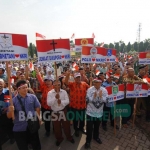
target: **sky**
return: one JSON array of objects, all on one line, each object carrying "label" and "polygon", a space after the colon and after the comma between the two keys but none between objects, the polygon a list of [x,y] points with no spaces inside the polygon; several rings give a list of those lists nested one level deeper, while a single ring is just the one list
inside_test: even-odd
[{"label": "sky", "polygon": [[140,41],[150,38],[150,10],[150,0],[0,0],[0,19],[1,17],[0,26],[0,32],[5,33],[27,34],[28,43],[36,43],[35,33],[37,32],[44,35],[48,39],[70,38],[74,32],[76,38],[91,38],[94,32],[95,36],[94,42],[95,41],[99,43],[112,43],[117,42],[121,40],[127,44],[130,40],[131,43],[135,42],[137,38],[137,34],[139,23],[141,23],[141,32]]}]

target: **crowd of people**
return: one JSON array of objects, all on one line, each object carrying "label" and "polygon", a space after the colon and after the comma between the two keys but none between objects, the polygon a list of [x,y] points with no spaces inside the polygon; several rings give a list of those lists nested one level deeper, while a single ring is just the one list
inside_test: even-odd
[{"label": "crowd of people", "polygon": [[[44,123],[46,137],[50,136],[51,129],[54,131],[56,140],[56,146],[60,145],[64,138],[61,131],[63,130],[68,141],[74,144],[75,140],[71,132],[70,124],[73,124],[74,132],[74,137],[79,137],[81,133],[86,135],[85,149],[89,149],[93,138],[98,144],[102,144],[99,132],[100,125],[107,133],[108,120],[110,120],[110,125],[112,128],[120,129],[119,125],[114,124],[114,117],[110,110],[116,105],[128,104],[130,106],[131,112],[129,116],[122,116],[122,128],[129,128],[132,120],[135,102],[135,98],[125,98],[116,102],[109,102],[109,96],[106,87],[122,84],[126,85],[127,83],[136,84],[147,84],[149,87],[150,79],[150,71],[148,65],[137,65],[137,60],[133,57],[126,59],[123,57],[119,57],[117,61],[112,63],[90,64],[82,64],[80,60],[75,58],[67,62],[60,62],[56,64],[56,70],[60,73],[58,77],[55,76],[55,67],[53,63],[47,63],[39,64],[37,61],[33,62],[34,69],[31,69],[28,65],[17,63],[11,63],[11,72],[10,79],[8,79],[5,62],[1,62],[0,67],[0,132],[4,132],[9,136],[10,142],[12,145],[15,141],[19,150],[26,150],[30,149],[37,150],[41,150],[42,144],[40,142],[38,130],[32,133],[29,129],[27,118],[37,115],[38,117],[39,124]],[[141,116],[141,109],[144,109],[146,113],[146,121],[150,122],[150,102],[149,100],[150,96],[142,98],[138,98],[136,109],[136,116],[140,118]],[[11,95],[13,100],[13,105],[8,104],[10,99],[9,95]],[[22,114],[19,112],[25,112],[25,119],[21,119]],[[8,82],[11,81],[11,89],[8,88]],[[137,74],[135,72],[135,68],[139,70]],[[0,144],[3,138],[0,135]],[[0,150],[2,150],[2,146],[0,146]],[[12,118],[14,113],[14,119]]]}]

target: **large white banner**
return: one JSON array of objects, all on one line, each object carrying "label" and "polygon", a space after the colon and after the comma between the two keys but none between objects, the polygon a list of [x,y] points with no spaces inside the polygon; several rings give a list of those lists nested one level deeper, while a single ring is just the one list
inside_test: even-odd
[{"label": "large white banner", "polygon": [[27,41],[27,37],[26,35],[18,34],[2,33],[0,33],[0,61],[4,61],[19,60],[27,60],[28,58],[28,50]]}]

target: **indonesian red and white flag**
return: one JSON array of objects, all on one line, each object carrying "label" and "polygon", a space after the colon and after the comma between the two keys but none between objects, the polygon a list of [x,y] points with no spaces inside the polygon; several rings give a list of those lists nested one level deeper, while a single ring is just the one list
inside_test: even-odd
[{"label": "indonesian red and white flag", "polygon": [[72,40],[75,36],[74,32],[71,37]]},{"label": "indonesian red and white flag", "polygon": [[42,40],[46,39],[46,36],[43,35],[39,33],[36,33],[36,40]]},{"label": "indonesian red and white flag", "polygon": [[101,43],[100,47],[103,47],[104,46],[104,42],[102,43]]},{"label": "indonesian red and white flag", "polygon": [[115,61],[118,62],[119,62],[118,58],[116,57]]},{"label": "indonesian red and white flag", "polygon": [[79,69],[79,68],[77,65],[71,69],[74,71],[78,71]]},{"label": "indonesian red and white flag", "polygon": [[95,34],[93,32],[92,34],[92,38],[95,38]]},{"label": "indonesian red and white flag", "polygon": [[110,75],[108,71],[106,74],[106,79],[110,78]]},{"label": "indonesian red and white flag", "polygon": [[97,65],[94,63],[93,66],[94,67]]},{"label": "indonesian red and white flag", "polygon": [[70,60],[71,56],[70,58],[70,44],[69,39],[57,39],[53,40],[36,40],[36,44],[38,53],[38,60],[41,64],[41,62],[46,62],[50,61],[51,62],[61,61]]},{"label": "indonesian red and white flag", "polygon": [[14,84],[14,78],[10,78],[10,83],[13,84]]},{"label": "indonesian red and white flag", "polygon": [[119,84],[121,85],[118,85],[106,87],[107,91],[108,91],[109,101],[110,102],[118,101],[119,100],[124,99],[124,84]]},{"label": "indonesian red and white flag", "polygon": [[148,85],[146,84],[127,84],[126,87],[126,98],[131,98],[144,97],[148,97]]},{"label": "indonesian red and white flag", "polygon": [[74,62],[72,66],[74,67],[78,65]]},{"label": "indonesian red and white flag", "polygon": [[96,70],[96,75],[99,75],[100,71],[98,70]]},{"label": "indonesian red and white flag", "polygon": [[91,48],[94,44],[94,38],[83,38],[81,39],[75,39],[75,51],[77,52],[81,52],[82,50],[82,46],[91,46]]},{"label": "indonesian red and white flag", "polygon": [[19,60],[27,60],[28,58],[28,52],[27,37],[26,35],[18,34],[4,33],[0,33],[0,61],[4,61]]},{"label": "indonesian red and white flag", "polygon": [[30,71],[33,71],[34,70],[34,66],[32,62],[31,63],[30,61],[29,66]]}]

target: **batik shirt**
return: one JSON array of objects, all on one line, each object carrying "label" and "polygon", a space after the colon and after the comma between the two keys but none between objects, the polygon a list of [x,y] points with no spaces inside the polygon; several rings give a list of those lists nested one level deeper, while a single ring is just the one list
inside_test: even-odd
[{"label": "batik shirt", "polygon": [[77,109],[85,109],[86,107],[86,92],[89,87],[90,86],[86,83],[84,82],[80,82],[78,85],[76,82],[69,82],[68,86],[70,89],[70,107]]},{"label": "batik shirt", "polygon": [[[103,87],[100,87],[98,90],[93,86],[91,87],[87,90],[86,99],[87,103],[86,114],[92,117],[96,117],[99,118],[103,116],[103,109],[104,103],[107,103],[108,101],[108,94],[107,90]],[[99,92],[102,91],[102,98],[99,97]],[[94,96],[95,92],[97,92],[97,96],[95,99]]]}]

